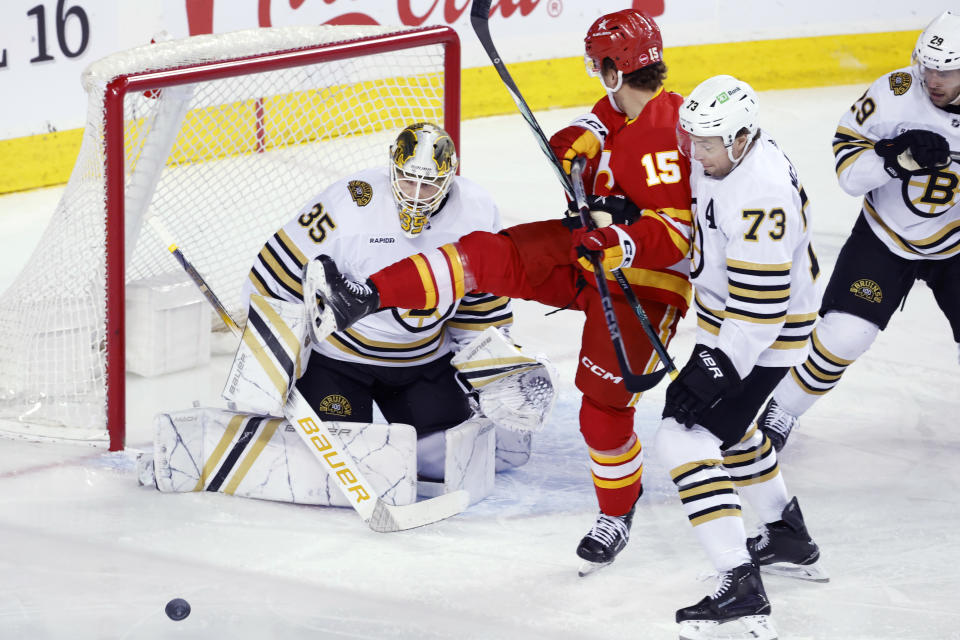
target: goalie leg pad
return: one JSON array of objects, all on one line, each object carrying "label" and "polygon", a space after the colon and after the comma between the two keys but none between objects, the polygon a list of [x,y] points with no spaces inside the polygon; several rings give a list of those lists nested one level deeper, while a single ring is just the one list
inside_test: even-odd
[{"label": "goalie leg pad", "polygon": [[496,431],[492,422],[484,416],[476,415],[462,423],[445,431],[446,455],[444,469],[444,484],[445,494],[464,488],[470,495],[470,504],[474,504],[482,500],[492,493],[495,480]]},{"label": "goalie leg pad", "polygon": [[496,426],[496,473],[525,465],[530,460],[532,443],[532,434],[528,432],[522,432],[502,427]]},{"label": "goalie leg pad", "polygon": [[[167,492],[212,491],[253,498],[312,505],[351,506],[338,484],[321,466],[287,421],[279,418],[200,408],[160,414],[155,417],[154,468],[157,488]],[[360,470],[386,503],[396,505],[410,504],[416,499],[416,431],[407,424],[334,423],[347,451],[357,460]]]},{"label": "goalie leg pad", "polygon": [[[495,481],[497,436],[495,426],[486,416],[474,415],[466,421],[443,432],[431,434],[419,440],[418,446],[419,471],[421,479],[417,487],[421,496],[432,497],[462,489],[469,493],[469,504],[475,504],[492,493]],[[441,476],[443,480],[432,480]]]}]

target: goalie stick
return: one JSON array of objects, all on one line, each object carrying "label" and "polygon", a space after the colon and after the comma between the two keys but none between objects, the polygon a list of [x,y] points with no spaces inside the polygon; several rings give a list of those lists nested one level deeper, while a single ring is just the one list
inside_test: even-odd
[{"label": "goalie stick", "polygon": [[[655,387],[667,372],[673,380],[679,375],[677,369],[626,278],[620,269],[611,270],[613,275],[642,326],[644,332],[665,366],[649,374],[636,374],[630,367],[622,337],[600,259],[595,253],[587,257],[592,265],[606,320],[626,389],[632,392],[642,392]],[[551,150],[547,139],[496,50],[489,29],[490,0],[474,0],[471,9],[471,24],[480,42],[538,143],[542,152],[546,155],[569,198],[577,203],[581,222],[587,230],[596,228],[586,204],[580,171],[573,179],[564,172],[560,163]],[[579,182],[580,197],[575,193]]]},{"label": "goalie stick", "polygon": [[[295,386],[291,386],[284,408],[285,417],[295,426],[294,430],[324,469],[341,488],[353,507],[372,530],[379,532],[401,531],[431,524],[462,512],[469,505],[469,495],[463,489],[408,505],[389,505],[373,493],[372,486],[362,475],[356,462],[346,450],[338,434],[339,423],[322,421]],[[147,221],[166,245],[168,249],[227,326],[238,338],[241,334],[241,330],[203,278],[185,256],[164,226],[154,217]]]}]

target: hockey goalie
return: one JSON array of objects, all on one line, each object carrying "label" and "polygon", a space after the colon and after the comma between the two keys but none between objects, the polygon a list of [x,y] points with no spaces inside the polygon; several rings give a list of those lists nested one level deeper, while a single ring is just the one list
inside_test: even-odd
[{"label": "hockey goalie", "polygon": [[[429,497],[466,488],[472,505],[492,492],[495,472],[523,465],[529,459],[532,435],[546,423],[556,394],[555,375],[546,359],[523,354],[508,338],[512,315],[509,299],[471,291],[467,282],[437,298],[444,303],[428,310],[384,309],[352,327],[319,340],[314,332],[316,311],[315,256],[331,254],[359,281],[398,258],[443,247],[472,230],[499,231],[499,213],[490,195],[477,184],[456,174],[457,157],[453,142],[444,130],[426,122],[404,127],[390,148],[389,163],[335,182],[310,201],[262,246],[243,289],[249,302],[246,326],[222,395],[232,409],[196,408],[156,415],[154,451],[138,459],[139,482],[166,492],[210,491],[300,504],[350,506],[343,487],[307,446],[284,415],[284,403],[294,386],[343,446],[378,495],[388,505],[415,503],[418,494]],[[387,422],[374,422],[374,405]]]}]

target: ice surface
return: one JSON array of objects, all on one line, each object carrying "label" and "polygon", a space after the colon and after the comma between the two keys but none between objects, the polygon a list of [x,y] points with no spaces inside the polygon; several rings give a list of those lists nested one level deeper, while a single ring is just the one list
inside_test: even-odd
[{"label": "ice surface", "polygon": [[[410,532],[374,534],[350,510],[274,504],[215,494],[164,494],[136,485],[132,452],[113,454],[89,446],[0,439],[0,638],[372,638],[675,639],[674,611],[713,589],[696,578],[709,568],[653,447],[646,447],[645,495],[635,517],[631,542],[613,565],[587,578],[577,578],[576,544],[593,522],[596,508],[585,449],[576,422],[579,395],[571,383],[579,344],[580,316],[567,310],[544,319],[542,305],[520,302],[514,335],[526,349],[548,353],[561,371],[563,390],[550,425],[534,441],[533,457],[527,466],[498,476],[494,496],[449,521]],[[960,484],[960,367],[948,326],[925,285],[919,283],[876,344],[805,417],[780,460],[789,489],[797,494],[833,580],[825,585],[772,576],[765,580],[782,639],[960,638],[960,508],[957,489]],[[817,250],[827,274],[858,210],[857,201],[841,192],[834,178],[830,141],[837,119],[863,91],[863,86],[761,93],[762,122],[794,161],[810,197]],[[519,116],[470,120],[463,124],[462,171],[494,192],[507,224],[557,216],[564,202],[552,173]],[[216,401],[229,362],[221,356],[206,370],[154,379],[129,378],[128,445],[132,450],[150,446],[149,418],[157,411]],[[54,210],[58,188],[0,197],[0,289],[11,281]],[[651,443],[665,389],[661,385],[639,403],[636,424],[643,443]],[[176,596],[190,601],[192,614],[176,623],[164,616],[164,604]],[[696,324],[688,317],[670,351],[685,361]],[[545,132],[564,126],[580,109],[538,113]]]}]

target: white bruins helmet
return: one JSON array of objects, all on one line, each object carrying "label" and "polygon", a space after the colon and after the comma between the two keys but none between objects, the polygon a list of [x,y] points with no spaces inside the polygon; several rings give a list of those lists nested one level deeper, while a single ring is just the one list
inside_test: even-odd
[{"label": "white bruins helmet", "polygon": [[[924,68],[939,71],[947,71],[960,69],[960,15],[947,10],[931,22],[924,30],[919,37],[912,56],[917,78],[924,84]],[[950,103],[957,104],[960,100],[960,95]]]},{"label": "white bruins helmet", "polygon": [[751,139],[758,129],[757,121],[759,109],[759,104],[756,94],[750,85],[729,75],[719,75],[708,79],[697,86],[685,100],[680,108],[677,128],[679,147],[686,155],[691,156],[690,134],[701,137],[720,136],[730,159],[736,166],[742,158],[743,154],[738,158],[733,157],[732,145],[739,131],[746,129]]},{"label": "white bruins helmet", "polygon": [[941,71],[960,69],[960,15],[947,10],[929,24],[919,37],[913,53],[913,61],[920,66]]},{"label": "white bruins helmet", "polygon": [[400,226],[405,235],[410,238],[418,236],[428,224],[429,218],[438,211],[449,191],[458,166],[458,160],[454,143],[445,130],[431,123],[419,122],[408,126],[403,129],[390,149],[392,190],[399,209]]}]

